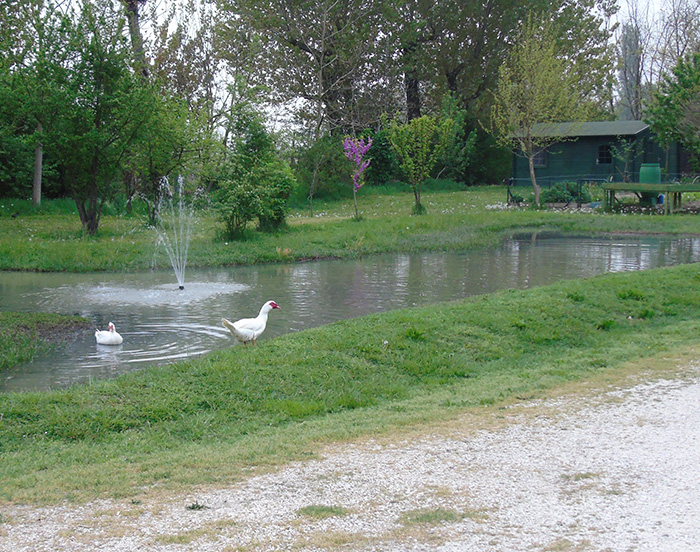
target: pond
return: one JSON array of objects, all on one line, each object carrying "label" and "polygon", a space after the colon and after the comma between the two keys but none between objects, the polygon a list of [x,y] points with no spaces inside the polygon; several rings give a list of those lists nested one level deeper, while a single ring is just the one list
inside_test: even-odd
[{"label": "pond", "polygon": [[562,238],[534,236],[508,240],[497,249],[455,253],[391,254],[350,261],[330,261],[188,271],[184,291],[178,290],[173,271],[85,274],[0,272],[0,310],[81,314],[103,330],[111,320],[125,340],[120,346],[97,345],[92,331],[36,360],[0,373],[0,392],[61,388],[92,380],[109,378],[150,365],[172,362],[235,345],[220,319],[256,316],[262,303],[273,298],[282,308],[271,312],[267,328],[260,340],[370,313],[447,301],[509,288],[526,288],[549,284],[558,280],[586,277],[608,272],[631,271],[700,261],[700,237],[643,236],[624,238]]}]

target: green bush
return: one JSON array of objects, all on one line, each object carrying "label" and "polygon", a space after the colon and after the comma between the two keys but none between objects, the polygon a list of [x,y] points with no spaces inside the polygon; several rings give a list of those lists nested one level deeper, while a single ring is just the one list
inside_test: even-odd
[{"label": "green bush", "polygon": [[297,202],[303,201],[310,196],[315,199],[343,199],[352,197],[352,188],[348,169],[347,160],[343,152],[341,137],[325,136],[302,152],[294,169],[297,183],[295,194]]},{"label": "green bush", "polygon": [[237,179],[221,182],[218,198],[219,220],[224,223],[224,239],[239,239],[244,235],[247,225],[257,217],[260,230],[272,232],[284,226],[289,195],[294,183],[294,177],[288,165],[274,158],[272,161],[257,166]]},{"label": "green bush", "polygon": [[258,171],[261,204],[258,216],[260,231],[273,232],[278,230],[284,226],[286,217],[287,206],[291,191],[295,184],[294,175],[287,164],[277,160],[260,167]]},{"label": "green bush", "polygon": [[[542,190],[542,203],[568,203],[578,200],[579,186],[577,182],[567,181],[569,182],[559,182],[548,189]],[[580,201],[586,203],[592,201],[590,193],[584,185],[581,189],[581,196]]]},{"label": "green bush", "polygon": [[367,154],[371,162],[365,174],[365,179],[368,184],[373,186],[382,185],[395,181],[399,175],[399,170],[397,162],[389,140],[386,131],[381,130],[376,132],[370,132],[362,133],[371,137],[373,141],[372,146]]},{"label": "green bush", "polygon": [[232,181],[222,182],[218,204],[219,218],[224,224],[224,239],[240,239],[244,234],[248,223],[261,213],[262,203],[260,189],[247,179],[238,182]]}]

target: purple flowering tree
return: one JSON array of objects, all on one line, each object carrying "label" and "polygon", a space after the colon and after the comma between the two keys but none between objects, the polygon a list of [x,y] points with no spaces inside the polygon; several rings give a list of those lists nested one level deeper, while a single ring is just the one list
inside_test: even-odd
[{"label": "purple flowering tree", "polygon": [[359,219],[356,195],[358,190],[364,185],[363,176],[364,172],[370,164],[370,159],[364,159],[364,157],[371,147],[373,139],[369,138],[365,144],[364,138],[356,138],[346,137],[343,144],[346,157],[352,161],[354,165],[353,178],[353,194],[355,213],[355,219]]}]

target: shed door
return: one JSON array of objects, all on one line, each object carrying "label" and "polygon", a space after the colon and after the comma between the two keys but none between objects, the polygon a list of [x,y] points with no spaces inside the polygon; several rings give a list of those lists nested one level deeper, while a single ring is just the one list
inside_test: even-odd
[{"label": "shed door", "polygon": [[596,157],[594,174],[597,177],[608,179],[614,172],[613,153],[613,148],[611,143],[607,142],[602,142],[597,144],[596,151],[595,150]]}]

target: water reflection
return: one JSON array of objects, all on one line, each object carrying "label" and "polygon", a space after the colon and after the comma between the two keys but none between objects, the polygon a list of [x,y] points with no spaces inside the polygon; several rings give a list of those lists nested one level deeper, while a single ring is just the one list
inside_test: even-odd
[{"label": "water reflection", "polygon": [[0,309],[12,311],[43,311],[70,314],[79,313],[103,328],[112,320],[125,340],[119,347],[96,346],[93,332],[36,361],[0,374],[0,391],[63,387],[86,380],[107,378],[148,365],[175,361],[235,345],[220,323],[222,317],[233,319],[256,315],[263,302],[274,298],[283,308],[272,313],[262,340],[339,320],[387,310],[452,300],[507,288],[524,288],[543,285],[562,279],[586,277],[601,273],[635,270],[700,261],[700,238],[643,237],[624,239],[561,239],[536,237],[512,240],[495,250],[473,252],[385,255],[354,261],[337,261],[190,271],[185,291],[179,291],[170,271],[135,274],[53,274],[0,272]]}]

